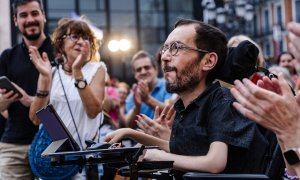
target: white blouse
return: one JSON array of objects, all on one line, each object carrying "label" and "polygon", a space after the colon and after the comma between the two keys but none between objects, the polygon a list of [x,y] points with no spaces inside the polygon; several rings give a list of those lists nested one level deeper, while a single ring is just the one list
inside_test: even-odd
[{"label": "white blouse", "polygon": [[[54,107],[62,120],[79,146],[81,147],[78,135],[69,110],[62,86],[63,84],[70,106],[79,134],[83,148],[86,148],[85,140],[92,140],[96,142],[100,141],[99,140],[98,135],[100,125],[103,121],[103,112],[99,113],[94,119],[90,119],[87,115],[84,108],[83,104],[77,89],[74,84],[75,80],[71,75],[65,74],[61,66],[59,66],[59,69],[54,72],[50,97],[50,102]],[[98,69],[103,67],[107,71],[106,65],[102,62],[89,62],[83,66],[82,71],[84,77],[87,81],[88,84],[90,84]],[[59,76],[59,72],[61,76],[62,84],[59,77]]]}]

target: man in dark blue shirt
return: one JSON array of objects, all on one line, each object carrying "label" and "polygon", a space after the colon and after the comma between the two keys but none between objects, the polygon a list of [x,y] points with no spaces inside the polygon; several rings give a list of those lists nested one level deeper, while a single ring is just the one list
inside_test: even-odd
[{"label": "man in dark blue shirt", "polygon": [[12,91],[7,91],[4,89],[0,89],[0,111],[8,110],[8,119],[6,122],[6,127],[1,138],[0,147],[0,179],[33,179],[33,175],[30,168],[28,160],[28,154],[29,148],[34,136],[38,129],[38,126],[33,125],[29,118],[29,108],[34,96],[35,96],[39,73],[29,58],[28,49],[29,46],[35,46],[39,48],[39,52],[46,52],[50,56],[49,59],[53,60],[53,49],[51,39],[45,35],[43,31],[46,20],[40,0],[15,0],[13,4],[14,21],[16,26],[23,35],[22,43],[18,44],[13,47],[2,52],[0,59],[0,76],[5,76],[16,85],[24,97],[18,99],[16,94]]}]

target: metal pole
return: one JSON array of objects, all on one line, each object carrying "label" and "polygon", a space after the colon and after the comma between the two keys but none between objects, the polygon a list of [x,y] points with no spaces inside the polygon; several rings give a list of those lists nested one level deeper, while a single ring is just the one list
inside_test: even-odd
[{"label": "metal pole", "polygon": [[137,49],[140,50],[141,48],[141,28],[140,17],[140,13],[139,0],[135,0],[135,11],[136,23],[137,39]]}]

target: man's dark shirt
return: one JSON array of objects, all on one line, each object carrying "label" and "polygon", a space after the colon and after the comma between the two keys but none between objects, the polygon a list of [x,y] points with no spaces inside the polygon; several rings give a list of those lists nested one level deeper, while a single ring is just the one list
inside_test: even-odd
[{"label": "man's dark shirt", "polygon": [[[0,76],[6,76],[11,81],[15,83],[19,86],[30,96],[34,96],[36,92],[37,84],[39,73],[30,59],[28,49],[24,42],[4,51],[3,52],[0,57]],[[19,144],[30,144],[34,136],[38,129],[38,126],[33,125],[29,118],[29,107],[26,107],[18,101],[16,101],[9,106],[8,110],[9,114],[9,118],[6,122],[6,127],[1,139],[1,142]],[[54,61],[53,52],[53,48],[51,40],[48,36],[39,49],[39,53],[45,52],[48,54],[49,60]]]},{"label": "man's dark shirt", "polygon": [[251,173],[262,172],[261,162],[268,143],[259,131],[256,124],[244,117],[232,107],[232,103],[234,100],[228,89],[221,87],[219,83],[215,83],[209,87],[190,104],[185,109],[182,100],[178,100],[175,104],[176,115],[173,123],[170,141],[170,151],[175,154],[184,155],[204,156],[208,153],[209,147],[212,142],[218,141],[226,143],[228,146],[228,158],[226,168],[223,173]]},{"label": "man's dark shirt", "polygon": [[5,128],[6,120],[1,114],[0,117],[0,140]]}]

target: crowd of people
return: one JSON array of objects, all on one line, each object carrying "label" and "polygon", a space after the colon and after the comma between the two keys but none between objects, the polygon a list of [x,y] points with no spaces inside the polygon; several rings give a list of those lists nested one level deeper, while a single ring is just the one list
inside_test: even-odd
[{"label": "crowd of people", "polygon": [[[87,148],[86,140],[113,143],[122,141],[128,146],[143,144],[160,147],[158,149],[149,149],[140,157],[144,161],[174,161],[174,175],[176,179],[182,179],[182,175],[188,171],[195,171],[217,173],[264,173],[265,156],[270,144],[263,134],[268,129],[274,132],[277,138],[285,160],[286,171],[284,176],[291,179],[300,174],[300,147],[297,140],[300,136],[300,79],[300,23],[291,22],[287,26],[289,42],[287,51],[280,54],[277,59],[277,64],[267,68],[261,48],[252,40],[244,35],[233,37],[228,41],[226,35],[219,29],[197,20],[183,19],[179,20],[160,48],[157,58],[142,50],[137,52],[132,56],[131,64],[136,82],[131,85],[111,78],[104,63],[100,61],[98,51],[99,45],[88,22],[82,18],[76,19],[61,18],[51,38],[43,32],[46,19],[40,0],[14,0],[12,5],[14,23],[23,36],[22,42],[2,52],[0,58],[0,76],[6,76],[21,93],[22,97],[12,91],[0,88],[0,179],[33,179],[37,175],[32,172],[28,159],[31,143],[42,126],[35,112],[51,103],[82,151]],[[224,87],[217,79],[217,75],[229,58],[228,53],[229,48],[236,47],[244,40],[248,40],[258,48],[258,54],[253,65],[267,69],[274,74],[274,79],[258,72],[248,77],[234,81],[233,85]],[[104,178],[113,177],[115,172],[104,166]],[[82,171],[69,178],[75,179],[84,179],[89,175]],[[164,76],[158,77],[160,65]],[[258,73],[260,77],[254,81]]]}]

